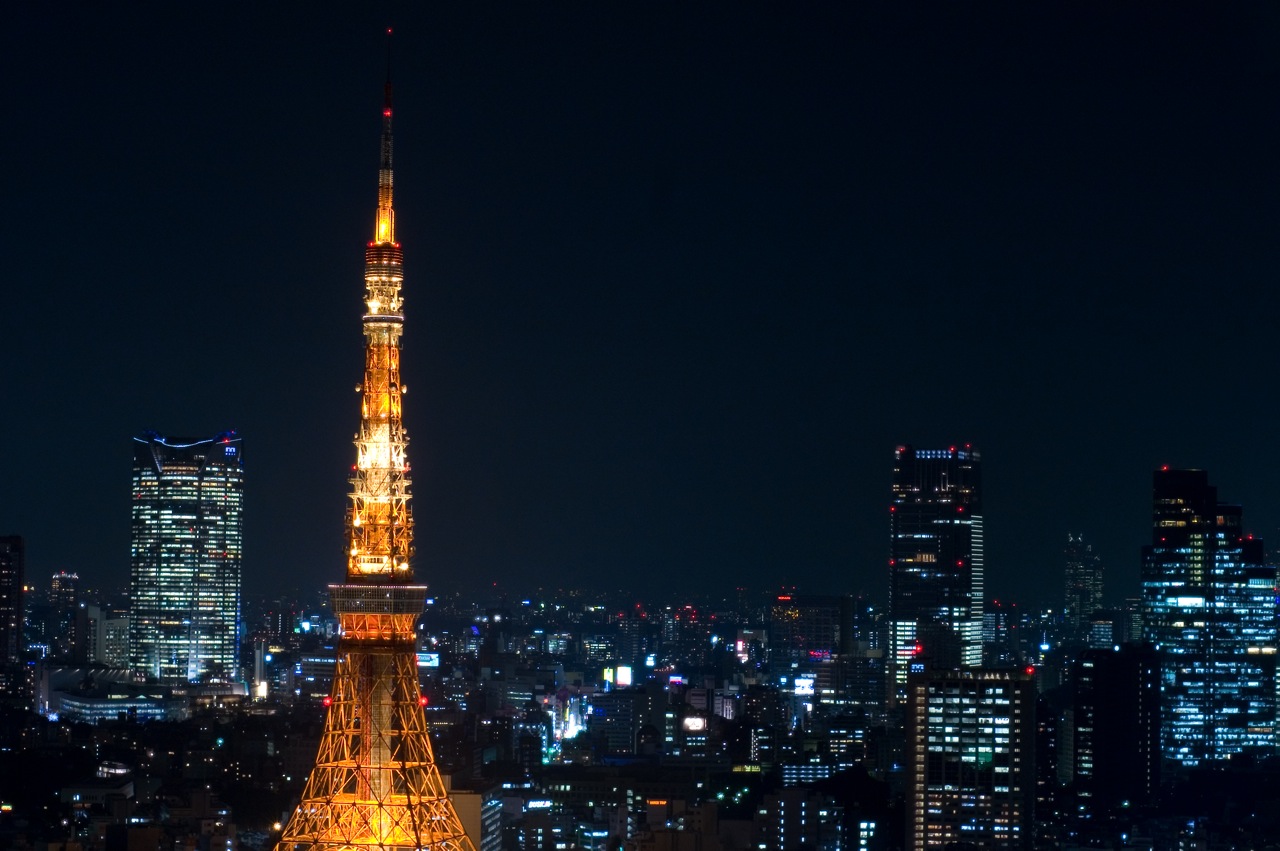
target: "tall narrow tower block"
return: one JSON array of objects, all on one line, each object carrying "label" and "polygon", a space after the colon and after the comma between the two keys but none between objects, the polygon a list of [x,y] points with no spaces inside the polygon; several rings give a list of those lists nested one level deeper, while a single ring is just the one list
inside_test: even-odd
[{"label": "tall narrow tower block", "polygon": [[939,450],[924,450],[902,445],[895,450],[890,513],[890,638],[895,691],[900,696],[912,663],[919,655],[941,668],[975,667],[981,664],[984,578],[983,518],[980,453],[967,444]]},{"label": "tall narrow tower block", "polygon": [[417,675],[415,623],[425,604],[426,586],[413,584],[413,543],[406,436],[401,415],[400,339],[403,327],[402,251],[394,236],[391,84],[387,81],[383,114],[382,152],[374,238],[366,247],[364,335],[366,343],[360,429],[355,440],[356,458],[346,519],[347,567],[345,584],[330,586],[331,604],[340,621],[341,635],[332,693],[315,767],[308,778],[303,797],[282,835],[278,851],[358,849],[436,849],[440,851],[475,851],[446,793],[433,757]]}]

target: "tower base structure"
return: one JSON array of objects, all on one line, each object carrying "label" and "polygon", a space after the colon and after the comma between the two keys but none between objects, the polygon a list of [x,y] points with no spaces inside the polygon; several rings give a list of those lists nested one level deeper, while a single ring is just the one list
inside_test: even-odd
[{"label": "tower base structure", "polygon": [[425,585],[330,585],[331,604],[340,621],[339,652],[326,719],[315,766],[306,783],[302,799],[284,831],[276,851],[360,851],[373,848],[445,851],[476,851],[448,797],[434,759],[424,713],[416,662],[416,622],[426,599]]}]

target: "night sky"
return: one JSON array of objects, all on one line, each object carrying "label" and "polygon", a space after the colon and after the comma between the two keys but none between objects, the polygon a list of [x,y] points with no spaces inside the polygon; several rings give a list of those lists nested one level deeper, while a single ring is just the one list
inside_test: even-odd
[{"label": "night sky", "polygon": [[0,248],[4,283],[0,534],[25,534],[32,581],[69,568],[97,587],[124,583],[128,575],[131,436],[149,427],[179,437],[240,430],[247,463],[245,589],[251,593],[319,586],[342,578],[342,517],[358,413],[363,246],[373,229],[386,26],[395,27],[397,226],[406,256],[406,401],[418,536],[417,576],[436,587],[660,589],[798,586],[803,591],[885,593],[892,448],[972,442],[984,455],[989,592],[1031,603],[1059,604],[1065,533],[1081,530],[1105,558],[1112,600],[1136,590],[1139,546],[1149,539],[1151,470],[1161,463],[1207,468],[1223,499],[1243,503],[1248,528],[1280,545],[1280,408],[1276,396],[1280,191],[1280,10],[1264,4],[909,4],[906,10],[838,3],[554,3],[508,4],[198,4],[15,5],[0,35],[4,129],[0,134]]}]

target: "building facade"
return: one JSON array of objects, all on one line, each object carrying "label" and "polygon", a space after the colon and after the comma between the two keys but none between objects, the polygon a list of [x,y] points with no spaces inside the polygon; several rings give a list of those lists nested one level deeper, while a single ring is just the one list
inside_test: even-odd
[{"label": "building facade", "polygon": [[0,536],[0,696],[20,696],[25,690],[25,679],[22,675],[25,651],[24,630],[25,613],[24,596],[25,566],[25,546],[22,536]]},{"label": "building facade", "polygon": [[1164,755],[1191,767],[1246,751],[1268,751],[1275,746],[1277,625],[1276,570],[1265,565],[1263,543],[1244,532],[1241,506],[1221,503],[1204,470],[1172,470],[1165,468],[1153,473],[1153,542],[1143,550],[1143,636],[1159,653],[1162,700],[1161,744]]},{"label": "building facade", "polygon": [[896,687],[902,690],[912,658],[925,655],[939,667],[975,667],[981,665],[984,576],[983,525],[980,454],[968,445],[939,450],[921,450],[902,445],[895,449],[890,514],[890,653]]},{"label": "building facade", "polygon": [[79,578],[75,572],[59,571],[52,575],[49,596],[50,608],[48,630],[48,640],[51,656],[71,662],[83,661],[76,658],[77,643],[83,641],[83,631],[77,631],[77,614],[80,603]]},{"label": "building facade", "polygon": [[1093,614],[1102,608],[1102,566],[1100,557],[1094,552],[1092,546],[1084,541],[1083,535],[1068,533],[1068,540],[1064,551],[1065,561],[1064,618],[1066,628],[1071,638],[1078,638],[1088,631]]},{"label": "building facade", "polygon": [[769,645],[770,662],[775,669],[782,670],[797,666],[802,667],[831,659],[852,649],[854,601],[852,595],[804,595],[782,594],[776,596],[770,608]]},{"label": "building facade", "polygon": [[972,843],[973,847],[1009,849],[1032,848],[1036,783],[1035,758],[1035,710],[1036,688],[1033,675],[1019,670],[918,670],[908,678],[906,759],[909,772],[907,799],[907,849],[941,848],[951,843]]},{"label": "building facade", "polygon": [[152,431],[134,438],[129,644],[129,666],[149,678],[168,683],[238,680],[243,520],[243,459],[241,438],[232,431],[206,439],[168,439]]},{"label": "building facade", "polygon": [[1126,644],[1119,647],[1085,649],[1074,664],[1070,683],[1071,697],[1059,735],[1060,780],[1071,788],[1072,813],[1079,818],[1101,818],[1118,808],[1149,806],[1155,802],[1161,781],[1159,659],[1150,645]]}]

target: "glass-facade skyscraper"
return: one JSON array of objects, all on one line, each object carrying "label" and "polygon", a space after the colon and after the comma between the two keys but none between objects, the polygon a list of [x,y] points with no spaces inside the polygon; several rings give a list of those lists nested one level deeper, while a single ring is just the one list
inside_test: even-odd
[{"label": "glass-facade skyscraper", "polygon": [[890,648],[895,682],[901,690],[912,658],[920,653],[938,667],[976,667],[982,663],[982,634],[984,575],[983,525],[980,454],[967,444],[933,451],[900,446],[895,449],[890,516]]},{"label": "glass-facade skyscraper", "polygon": [[1143,604],[1144,638],[1155,646],[1160,656],[1162,701],[1161,744],[1165,756],[1190,766],[1227,758],[1242,751],[1271,749],[1275,745],[1277,624],[1276,570],[1265,566],[1262,541],[1243,533],[1241,507],[1220,503],[1205,471],[1165,469],[1154,472],[1152,544],[1143,549]]},{"label": "glass-facade skyscraper", "polygon": [[131,668],[162,682],[231,681],[239,679],[238,660],[242,542],[243,463],[241,438],[231,431],[206,439],[168,439],[152,431],[134,438],[129,654]]},{"label": "glass-facade skyscraper", "polygon": [[1087,632],[1092,615],[1102,607],[1102,567],[1100,558],[1084,540],[1083,535],[1068,533],[1068,540],[1064,551],[1065,561],[1064,618],[1071,637],[1077,639]]}]

